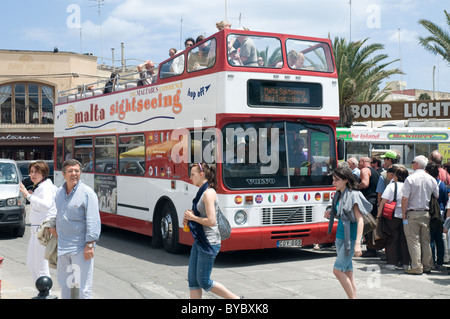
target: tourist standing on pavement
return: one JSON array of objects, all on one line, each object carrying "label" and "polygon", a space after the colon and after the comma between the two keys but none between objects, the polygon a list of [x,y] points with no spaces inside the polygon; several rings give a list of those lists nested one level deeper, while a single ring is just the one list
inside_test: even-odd
[{"label": "tourist standing on pavement", "polygon": [[331,210],[325,211],[325,217],[330,219],[329,224],[328,233],[330,233],[334,224],[334,217],[339,219],[336,236],[336,243],[337,258],[334,267],[333,272],[341,284],[350,299],[356,298],[356,286],[353,274],[352,256],[359,257],[362,255],[361,246],[364,224],[362,214],[371,214],[372,206],[365,198],[360,191],[357,190],[358,185],[354,176],[349,168],[345,167],[339,167],[333,171],[333,184],[336,188],[336,193],[333,199]]},{"label": "tourist standing on pavement", "polygon": [[[372,209],[371,214],[375,219],[377,215],[377,195],[376,188],[378,183],[379,177],[379,173],[375,169],[371,167],[371,159],[368,157],[363,157],[359,160],[360,178],[359,189],[364,196],[372,205]],[[371,247],[373,247],[372,243],[374,242],[373,237],[373,231],[365,235],[366,241],[367,251],[363,253],[362,257],[376,257],[377,255],[376,250]]]},{"label": "tourist standing on pavement", "polygon": [[198,299],[202,298],[202,288],[206,291],[210,291],[226,299],[239,299],[239,297],[231,292],[221,284],[210,279],[210,277],[215,259],[221,247],[221,239],[219,230],[217,224],[218,198],[215,190],[216,184],[215,169],[204,163],[197,163],[191,169],[191,180],[195,186],[199,187],[197,194],[193,201],[193,205],[192,210],[187,210],[184,215],[183,224],[188,225],[195,241],[192,247],[189,261],[188,278],[191,299]]},{"label": "tourist standing on pavement", "polygon": [[79,288],[79,299],[91,299],[94,264],[94,247],[100,236],[101,226],[98,204],[98,198],[95,192],[80,180],[81,174],[81,163],[74,159],[63,162],[62,171],[65,182],[63,186],[59,188],[56,197],[56,206],[57,210],[56,223],[56,232],[54,235],[58,235],[58,258],[57,269],[58,281],[61,288],[61,297],[68,300],[71,296],[71,289],[73,285]]},{"label": "tourist standing on pavement", "polygon": [[391,270],[395,270],[398,265],[401,264],[404,270],[409,269],[410,262],[410,258],[403,226],[401,203],[403,183],[409,174],[407,169],[402,165],[395,164],[387,169],[388,176],[393,173],[393,182],[388,184],[382,195],[378,210],[378,219],[382,218],[382,212],[385,204],[389,202],[390,204],[396,197],[396,206],[393,215],[391,219],[386,218],[385,221],[387,227],[389,231],[389,235],[385,246],[386,258],[387,260],[386,269]]},{"label": "tourist standing on pavement", "polygon": [[404,271],[408,274],[416,274],[429,273],[433,267],[432,254],[430,244],[430,216],[428,210],[432,193],[437,199],[439,195],[436,179],[424,171],[428,161],[425,156],[421,155],[415,157],[412,163],[414,173],[406,178],[402,191],[402,215],[405,220],[404,229],[410,255],[411,259],[411,269]]},{"label": "tourist standing on pavement", "polygon": [[39,278],[43,276],[50,277],[48,260],[44,258],[46,247],[38,241],[37,234],[39,226],[45,221],[56,217],[55,197],[57,188],[48,177],[49,173],[49,168],[46,162],[39,160],[29,164],[29,172],[30,178],[33,183],[32,189],[29,192],[21,182],[20,186],[20,190],[30,203],[29,219],[31,234],[28,246],[27,259],[27,265],[31,272],[34,282]]},{"label": "tourist standing on pavement", "polygon": [[439,195],[438,202],[440,207],[441,215],[440,213],[441,219],[440,223],[438,227],[430,227],[430,241],[431,247],[434,266],[435,270],[446,270],[446,266],[443,266],[445,253],[445,246],[444,246],[442,222],[444,215],[446,205],[447,207],[448,197],[448,191],[443,181],[439,179],[439,167],[441,166],[430,160],[429,161],[425,169],[426,172],[436,179],[438,185]]}]

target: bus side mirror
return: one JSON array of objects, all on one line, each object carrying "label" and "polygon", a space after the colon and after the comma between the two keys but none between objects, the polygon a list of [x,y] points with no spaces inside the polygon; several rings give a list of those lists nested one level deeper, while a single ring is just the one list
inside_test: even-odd
[{"label": "bus side mirror", "polygon": [[345,148],[344,139],[337,139],[337,146],[338,160],[344,160],[345,152]]}]

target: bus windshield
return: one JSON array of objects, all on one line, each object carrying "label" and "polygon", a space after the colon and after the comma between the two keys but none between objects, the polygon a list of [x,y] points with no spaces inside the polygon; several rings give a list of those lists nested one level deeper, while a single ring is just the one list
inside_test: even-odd
[{"label": "bus windshield", "polygon": [[329,45],[323,42],[318,42],[293,39],[288,39],[286,42],[286,50],[288,65],[291,69],[298,69],[311,71],[328,72],[334,72],[334,64],[332,61],[332,54]]},{"label": "bus windshield", "polygon": [[225,136],[223,152],[223,179],[226,186],[231,189],[291,188],[318,186],[332,186],[331,172],[336,166],[335,141],[333,130],[329,126],[309,123],[277,122],[257,123],[235,123],[226,125],[222,130],[223,136]]},{"label": "bus windshield", "polygon": [[230,65],[237,66],[272,68],[281,68],[283,64],[281,49],[281,43],[279,38],[258,36],[251,36],[240,34],[229,34],[227,39],[228,47],[228,61]]}]

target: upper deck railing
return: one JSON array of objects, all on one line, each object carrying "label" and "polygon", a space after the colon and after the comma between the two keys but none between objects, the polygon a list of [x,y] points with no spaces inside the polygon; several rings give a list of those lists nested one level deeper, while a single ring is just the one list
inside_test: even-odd
[{"label": "upper deck railing", "polygon": [[[194,46],[180,52],[168,59],[160,63],[151,85],[166,83],[201,75],[225,71],[237,71],[271,73],[277,73],[289,75],[311,75],[337,78],[333,55],[331,49],[331,42],[327,39],[323,39],[300,36],[273,33],[226,29],[209,37]],[[131,89],[144,85],[141,80],[143,73],[135,72],[114,78],[112,73],[111,79],[87,84],[80,87],[58,92],[58,103],[64,103],[86,98],[95,97],[110,93]]]}]

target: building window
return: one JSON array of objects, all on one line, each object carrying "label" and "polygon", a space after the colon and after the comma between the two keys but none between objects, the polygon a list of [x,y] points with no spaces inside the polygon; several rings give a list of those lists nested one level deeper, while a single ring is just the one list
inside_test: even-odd
[{"label": "building window", "polygon": [[0,123],[19,124],[53,124],[54,96],[54,87],[34,82],[17,82],[15,83],[11,83],[0,86]]}]

